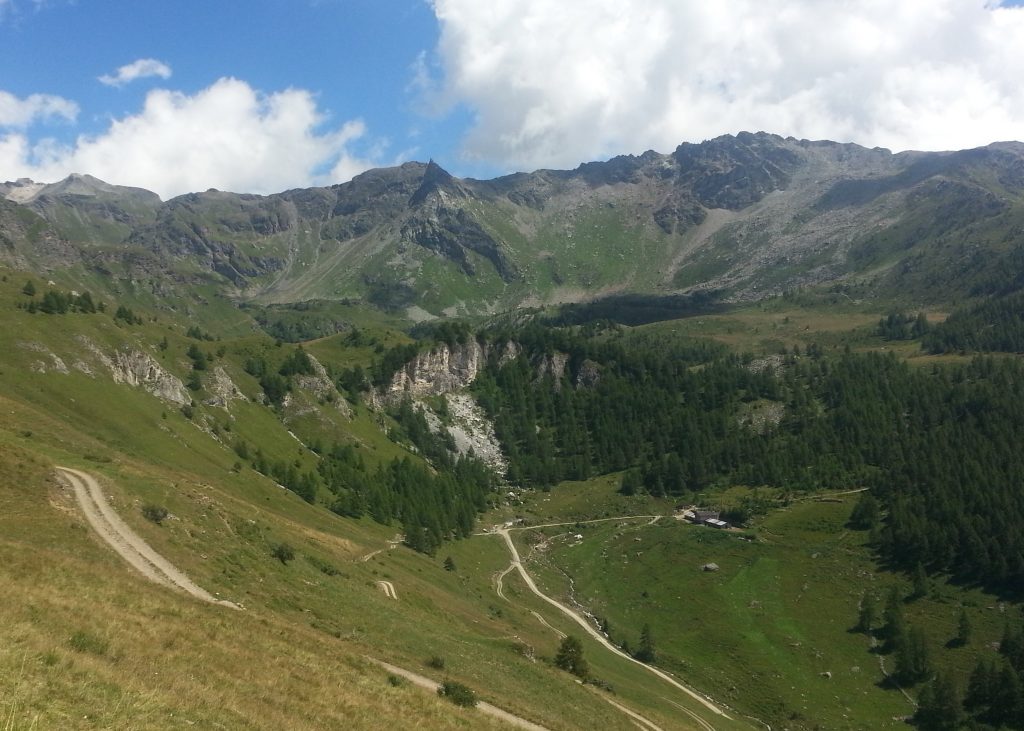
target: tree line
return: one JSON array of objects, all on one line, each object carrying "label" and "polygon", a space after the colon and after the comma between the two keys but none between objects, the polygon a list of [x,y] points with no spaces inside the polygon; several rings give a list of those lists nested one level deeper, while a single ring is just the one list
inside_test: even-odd
[{"label": "tree line", "polygon": [[[914,368],[885,353],[847,353],[833,356],[811,347],[807,356],[788,355],[777,370],[699,342],[670,342],[640,333],[615,333],[589,338],[572,329],[527,330],[517,337],[523,356],[507,362],[492,360],[473,386],[481,405],[491,416],[509,462],[509,481],[545,489],[560,481],[629,469],[628,488],[673,497],[724,485],[773,486],[789,491],[868,487],[877,505],[873,537],[877,548],[888,561],[909,571],[920,563],[930,572],[948,572],[964,580],[1000,588],[1019,587],[1024,580],[1024,455],[1024,367],[1012,359],[978,358],[965,365]],[[783,405],[781,420],[754,429],[742,417],[752,403],[767,401]],[[555,353],[563,353],[565,372],[554,374],[549,366]]]}]

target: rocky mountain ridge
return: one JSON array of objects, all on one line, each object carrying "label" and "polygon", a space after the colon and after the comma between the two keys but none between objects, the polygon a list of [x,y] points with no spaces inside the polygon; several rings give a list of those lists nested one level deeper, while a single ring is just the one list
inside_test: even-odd
[{"label": "rocky mountain ridge", "polygon": [[581,165],[573,171],[542,170],[483,181],[455,178],[432,161],[367,171],[345,184],[261,196],[208,190],[163,201],[147,191],[110,185],[84,174],[45,186],[23,180],[0,184],[0,261],[47,275],[71,269],[78,277],[97,275],[156,297],[211,285],[233,298],[265,303],[350,299],[401,314],[408,309],[432,316],[487,313],[524,305],[583,301],[613,293],[669,294],[712,289],[731,299],[753,299],[790,289],[832,282],[860,288],[865,296],[911,294],[924,302],[949,296],[951,285],[961,297],[990,290],[1022,246],[1019,232],[1024,221],[1024,144],[1011,142],[958,152],[892,152],[853,145],[744,133],[695,144],[684,143],[669,155],[650,151]]}]

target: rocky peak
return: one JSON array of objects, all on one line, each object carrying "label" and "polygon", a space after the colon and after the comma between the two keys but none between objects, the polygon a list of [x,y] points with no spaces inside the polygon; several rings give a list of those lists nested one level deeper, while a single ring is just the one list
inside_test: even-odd
[{"label": "rocky peak", "polygon": [[778,136],[765,133],[753,134],[744,132],[735,136],[727,135],[698,144],[682,143],[672,155],[679,167],[678,183],[690,189],[701,204],[708,208],[722,208],[737,210],[756,202],[772,191],[785,189],[794,173],[804,160],[800,147]]},{"label": "rocky peak", "polygon": [[409,206],[419,206],[432,196],[457,195],[465,195],[464,191],[459,185],[456,179],[431,159],[424,171],[421,184],[409,201]]}]

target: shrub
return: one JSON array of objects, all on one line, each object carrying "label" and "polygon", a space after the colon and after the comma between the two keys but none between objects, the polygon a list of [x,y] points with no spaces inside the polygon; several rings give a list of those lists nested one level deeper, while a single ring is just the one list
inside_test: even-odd
[{"label": "shrub", "polygon": [[272,557],[278,559],[282,564],[286,564],[295,558],[294,549],[287,543],[282,542],[273,547],[271,553]]},{"label": "shrub", "polygon": [[438,690],[438,695],[447,699],[457,705],[465,707],[473,707],[477,704],[477,700],[475,692],[465,685],[455,681],[445,681]]},{"label": "shrub", "polygon": [[169,512],[164,506],[148,503],[142,506],[141,511],[144,517],[148,520],[159,525],[168,517]]},{"label": "shrub", "polygon": [[337,576],[341,574],[341,571],[335,566],[329,562],[320,558],[313,556],[306,556],[307,560],[316,568],[327,576]]},{"label": "shrub", "polygon": [[441,670],[445,669],[445,659],[439,656],[435,655],[427,659],[425,664],[429,667],[434,669]]}]

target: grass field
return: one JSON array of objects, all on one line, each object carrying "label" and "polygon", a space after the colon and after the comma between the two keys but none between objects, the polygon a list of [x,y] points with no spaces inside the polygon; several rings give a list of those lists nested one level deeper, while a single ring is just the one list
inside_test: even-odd
[{"label": "grass field", "polygon": [[[666,518],[651,526],[647,520],[626,520],[517,531],[521,554],[530,555],[529,568],[547,593],[579,604],[606,623],[615,642],[637,647],[643,626],[649,624],[656,642],[659,665],[736,709],[778,727],[797,729],[899,728],[915,706],[887,684],[878,661],[892,669],[893,657],[876,655],[867,636],[853,631],[863,593],[872,593],[880,607],[893,584],[910,594],[908,578],[881,569],[865,544],[866,534],[844,527],[856,495],[840,500],[795,502],[764,517],[749,531],[717,531]],[[1011,607],[979,591],[935,581],[928,596],[904,605],[909,624],[924,627],[935,659],[965,680],[979,657],[992,655]],[[531,522],[591,519],[605,513],[602,497],[621,510],[623,497],[609,494],[614,485],[607,480],[590,485],[572,484],[560,498],[561,485],[552,491],[550,500],[529,501],[519,512]],[[952,649],[946,644],[954,635],[961,606],[967,611],[975,632],[970,646]],[[708,562],[718,564],[718,571],[702,571]]]}]

